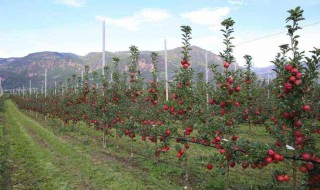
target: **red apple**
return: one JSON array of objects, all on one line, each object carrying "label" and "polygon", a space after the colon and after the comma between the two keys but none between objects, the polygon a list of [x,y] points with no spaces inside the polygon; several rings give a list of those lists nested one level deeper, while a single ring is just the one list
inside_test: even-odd
[{"label": "red apple", "polygon": [[308,105],[304,105],[302,108],[304,111],[309,112],[310,110],[310,106]]},{"label": "red apple", "polygon": [[275,154],[274,150],[270,149],[268,151],[268,155],[271,156],[273,156]]},{"label": "red apple", "polygon": [[275,161],[279,161],[281,158],[280,154],[276,153],[275,153],[273,157]]},{"label": "red apple", "polygon": [[301,156],[303,160],[307,161],[311,159],[311,155],[309,153],[305,152],[304,154],[303,152]]},{"label": "red apple", "polygon": [[288,182],[290,179],[290,177],[286,174],[283,176],[284,180],[284,181]]},{"label": "red apple", "polygon": [[231,161],[229,165],[230,165],[231,168],[235,167],[235,161]]},{"label": "red apple", "polygon": [[290,82],[294,83],[296,81],[296,77],[294,76],[290,76],[289,79]]},{"label": "red apple", "polygon": [[171,132],[168,128],[166,131],[166,136],[168,136],[172,133]]},{"label": "red apple", "polygon": [[303,82],[301,80],[297,80],[293,83],[298,86]]},{"label": "red apple", "polygon": [[295,76],[298,80],[299,79],[303,76],[302,75],[299,71],[298,74],[297,72]]},{"label": "red apple", "polygon": [[305,166],[306,166],[306,168],[310,171],[314,169],[314,166],[312,162],[307,162]]},{"label": "red apple", "polygon": [[250,165],[245,161],[243,161],[242,164],[242,168],[245,169]]},{"label": "red apple", "polygon": [[301,132],[299,131],[295,131],[295,137],[302,137],[303,136]]},{"label": "red apple", "polygon": [[284,84],[284,89],[289,90],[293,89],[292,88],[292,85],[291,84],[287,82],[287,83]]},{"label": "red apple", "polygon": [[221,108],[224,108],[226,106],[226,102],[220,102],[220,104],[219,104]]},{"label": "red apple", "polygon": [[269,156],[268,156],[264,158],[264,161],[269,164],[272,162],[272,158]]},{"label": "red apple", "polygon": [[296,75],[299,71],[298,68],[292,68],[290,72],[291,72],[292,75]]},{"label": "red apple", "polygon": [[303,124],[302,123],[300,120],[296,120],[298,121],[295,121],[294,125],[296,126],[294,127],[299,127]]},{"label": "red apple", "polygon": [[220,142],[221,141],[221,137],[220,136],[216,136],[215,139],[216,142]]},{"label": "red apple", "polygon": [[283,175],[279,175],[276,177],[277,181],[282,182],[284,181],[284,176]]},{"label": "red apple", "polygon": [[235,81],[234,80],[233,77],[229,77],[227,80],[228,83],[231,84]]},{"label": "red apple", "polygon": [[212,170],[213,166],[212,164],[208,164],[207,167],[208,170]]},{"label": "red apple", "polygon": [[224,67],[227,68],[231,65],[229,63],[225,61],[224,63]]},{"label": "red apple", "polygon": [[305,173],[308,171],[306,167],[302,165],[303,166],[299,166],[299,168],[300,172]]},{"label": "red apple", "polygon": [[291,71],[293,67],[292,65],[288,64],[286,65],[285,66],[285,70],[287,71]]},{"label": "red apple", "polygon": [[287,119],[290,119],[291,118],[291,114],[287,112],[285,112],[284,114],[283,112],[283,117]]},{"label": "red apple", "polygon": [[234,135],[232,138],[232,140],[236,141],[238,138],[238,136]]}]

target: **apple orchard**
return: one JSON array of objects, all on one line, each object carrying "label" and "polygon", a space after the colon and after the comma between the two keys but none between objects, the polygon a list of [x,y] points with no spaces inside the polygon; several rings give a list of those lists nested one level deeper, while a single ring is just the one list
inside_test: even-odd
[{"label": "apple orchard", "polygon": [[[127,145],[129,148],[138,141],[150,141],[155,145],[151,147],[155,160],[160,160],[173,151],[176,156],[176,162],[181,162],[185,169],[184,175],[188,178],[190,172],[188,168],[189,151],[193,148],[204,147],[210,151],[202,157],[206,163],[203,169],[209,172],[217,171],[225,177],[225,189],[233,186],[229,176],[237,165],[245,170],[272,168],[277,164],[289,163],[289,168],[272,170],[271,182],[266,189],[320,189],[320,153],[319,149],[320,121],[320,87],[317,81],[320,62],[320,49],[314,48],[309,57],[305,56],[305,52],[299,50],[299,22],[303,20],[303,10],[299,7],[288,11],[289,15],[286,22],[288,44],[280,45],[279,52],[272,61],[275,67],[276,78],[268,85],[264,82],[259,82],[256,76],[251,70],[254,58],[245,54],[246,70],[232,70],[230,66],[236,61],[233,55],[233,44],[234,20],[229,18],[221,22],[225,48],[220,54],[225,63],[221,66],[215,63],[208,68],[214,75],[213,81],[209,83],[205,81],[203,73],[197,73],[197,80],[194,79],[195,73],[190,62],[191,30],[190,26],[181,26],[183,50],[181,54],[181,63],[166,91],[165,82],[157,80],[159,74],[157,69],[158,53],[151,53],[153,68],[151,81],[145,81],[137,67],[139,59],[139,49],[135,46],[130,47],[130,61],[129,72],[119,73],[119,58],[114,57],[112,61],[112,67],[105,66],[104,71],[105,75],[100,76],[95,72],[89,73],[89,67],[86,65],[84,78],[73,76],[56,94],[52,92],[48,96],[40,95],[22,98],[17,96],[12,97],[21,108],[42,114],[62,121],[64,126],[73,126],[77,123],[84,123],[89,127],[102,134],[104,148],[110,138],[120,142],[123,137],[131,139]],[[252,142],[254,128],[265,128],[273,143],[267,142],[262,139]],[[252,138],[242,138],[240,134],[241,128],[250,126],[247,136]],[[112,74],[111,82],[106,78]],[[131,148],[130,157],[135,156]],[[95,79],[90,82],[89,78]]]}]

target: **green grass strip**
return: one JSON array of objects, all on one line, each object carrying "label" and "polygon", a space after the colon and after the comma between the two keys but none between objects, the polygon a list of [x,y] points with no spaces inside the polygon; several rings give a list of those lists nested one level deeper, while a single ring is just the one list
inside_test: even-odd
[{"label": "green grass strip", "polygon": [[[137,170],[132,170],[125,165],[114,160],[104,160],[102,164],[95,163],[90,154],[79,151],[77,148],[67,144],[60,140],[51,132],[40,125],[36,122],[20,112],[12,101],[7,101],[7,116],[12,125],[16,125],[16,132],[20,132],[22,137],[23,135],[26,140],[30,140],[27,145],[33,145],[29,147],[35,147],[37,154],[30,154],[34,160],[34,163],[41,165],[44,173],[50,171],[48,175],[39,175],[50,179],[50,177],[59,177],[53,172],[55,165],[60,171],[60,176],[62,176],[65,181],[71,182],[76,189],[81,188],[90,189],[88,188],[99,189],[178,189],[182,188],[174,184],[167,183],[167,181],[161,181],[155,177],[144,174],[143,171]],[[26,135],[26,130],[31,131],[33,137],[44,141],[43,145],[38,145],[30,138],[32,137]],[[52,161],[50,162],[43,162],[47,159]],[[62,181],[58,186],[62,183],[67,183]],[[45,155],[41,155],[42,152]]]}]

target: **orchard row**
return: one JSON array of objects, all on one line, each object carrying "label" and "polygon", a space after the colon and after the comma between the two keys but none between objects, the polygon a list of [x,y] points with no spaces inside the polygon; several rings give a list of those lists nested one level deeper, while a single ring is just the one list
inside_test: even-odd
[{"label": "orchard row", "polygon": [[[181,26],[183,44],[181,62],[181,67],[175,72],[174,81],[169,83],[170,87],[168,92],[165,91],[165,81],[158,81],[157,63],[158,54],[151,53],[153,67],[152,80],[145,82],[137,68],[139,57],[139,52],[136,46],[130,46],[131,61],[128,73],[119,73],[119,58],[113,57],[112,82],[108,82],[106,76],[110,76],[110,67],[104,67],[104,76],[93,75],[95,79],[99,78],[103,88],[98,88],[97,83],[89,80],[89,69],[87,66],[83,81],[75,76],[68,81],[68,85],[58,95],[52,94],[45,97],[40,95],[36,97],[12,97],[21,108],[41,113],[52,118],[59,118],[67,125],[71,123],[83,122],[103,133],[105,147],[106,138],[114,132],[116,137],[126,136],[132,139],[140,137],[142,141],[148,140],[155,143],[157,147],[154,152],[155,157],[165,156],[169,150],[176,151],[177,159],[184,161],[187,157],[188,150],[193,143],[201,144],[208,147],[218,149],[219,154],[208,155],[208,161],[207,170],[218,166],[228,177],[229,169],[240,163],[244,169],[248,167],[260,169],[270,164],[285,161],[292,162],[292,171],[274,172],[275,185],[285,181],[292,181],[292,188],[297,190],[297,170],[305,174],[307,185],[313,190],[320,186],[319,124],[320,116],[320,89],[317,81],[320,56],[320,50],[315,48],[310,57],[306,57],[298,48],[298,41],[299,37],[296,33],[300,28],[298,24],[303,18],[303,11],[298,7],[288,11],[290,16],[285,20],[291,24],[286,26],[290,40],[290,44],[280,45],[280,51],[273,61],[276,67],[276,78],[269,84],[259,82],[251,70],[252,57],[248,55],[243,56],[246,61],[246,70],[229,70],[230,65],[234,63],[232,37],[234,22],[230,17],[222,22],[225,50],[220,53],[220,57],[225,61],[223,65],[211,65],[210,70],[214,75],[214,83],[206,83],[201,72],[197,80],[193,80],[194,73],[189,53],[190,49],[191,31],[190,26]],[[239,138],[239,129],[244,125],[256,125],[263,126],[275,141],[271,144],[253,142]],[[175,146],[175,150],[171,150],[172,139],[176,141],[181,146]],[[75,90],[74,86],[79,81],[81,85]],[[227,179],[227,188],[229,183]]]}]

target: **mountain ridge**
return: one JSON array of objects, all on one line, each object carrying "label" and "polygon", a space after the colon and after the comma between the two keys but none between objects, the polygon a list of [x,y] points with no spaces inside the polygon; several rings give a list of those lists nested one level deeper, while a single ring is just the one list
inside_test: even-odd
[{"label": "mountain ridge", "polygon": [[[44,85],[44,69],[48,68],[48,88],[53,87],[55,83],[60,83],[75,74],[79,76],[84,69],[85,65],[89,65],[90,71],[97,70],[101,71],[102,59],[101,61],[102,52],[90,52],[83,56],[78,55],[73,53],[65,52],[44,51],[31,53],[23,57],[0,58],[0,76],[3,80],[3,87],[6,89],[11,89],[29,85],[31,79],[33,87],[40,88]],[[190,51],[191,59],[191,65],[195,72],[195,73],[204,72],[205,70],[205,52],[208,51],[208,65],[215,64],[223,64],[222,59],[217,55],[211,52],[196,46],[191,46],[192,50]],[[118,51],[116,52],[105,52],[106,58],[106,65],[109,65],[112,72],[112,57],[120,57],[120,72],[123,72],[127,70],[130,63],[130,51]],[[180,67],[181,55],[182,47],[178,47],[167,51],[168,55],[168,75],[172,76],[175,70]],[[139,63],[138,69],[140,69],[143,76],[147,79],[151,77],[151,73],[152,67],[150,54],[152,51],[145,50],[140,52]],[[156,51],[159,55],[158,60],[159,80],[164,80],[164,50]],[[210,74],[209,79],[212,78],[212,74]],[[238,64],[236,68],[240,68]]]}]

